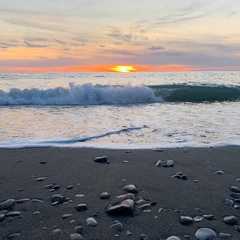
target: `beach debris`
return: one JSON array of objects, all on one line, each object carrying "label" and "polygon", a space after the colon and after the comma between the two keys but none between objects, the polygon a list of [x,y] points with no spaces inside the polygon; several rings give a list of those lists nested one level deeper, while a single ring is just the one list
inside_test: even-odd
[{"label": "beach debris", "polygon": [[179,237],[175,236],[171,236],[166,239],[167,240],[181,240]]},{"label": "beach debris", "polygon": [[180,216],[180,220],[181,224],[185,225],[189,225],[193,223],[194,221],[192,217],[190,216]]},{"label": "beach debris", "polygon": [[234,216],[230,215],[232,216],[225,216],[223,219],[223,220],[226,224],[233,225],[238,222],[238,219]]},{"label": "beach debris", "polygon": [[94,160],[94,162],[103,163],[107,163],[108,161],[108,160],[107,156],[102,156],[100,157],[96,157]]},{"label": "beach debris", "polygon": [[224,175],[224,172],[220,170],[216,171],[213,173],[216,175]]},{"label": "beach debris", "polygon": [[138,191],[135,185],[131,184],[129,184],[125,186],[122,188],[122,190],[127,192],[130,193],[138,193]]},{"label": "beach debris", "polygon": [[199,240],[206,240],[212,237],[216,237],[216,235],[215,231],[211,230],[213,229],[207,228],[200,228],[200,230],[199,228],[195,234],[195,237]]},{"label": "beach debris", "polygon": [[96,227],[97,225],[97,221],[92,217],[90,217],[86,219],[86,222],[87,226]]},{"label": "beach debris", "polygon": [[73,240],[82,240],[83,239],[82,235],[81,235],[78,233],[72,233],[74,234],[70,234],[70,239]]},{"label": "beach debris", "polygon": [[88,210],[88,208],[86,204],[79,204],[76,206],[76,210],[80,212],[80,211],[84,211]]},{"label": "beach debris", "polygon": [[123,230],[123,224],[119,221],[117,220],[113,222],[115,223],[110,226],[110,227],[113,231],[118,232],[122,232]]},{"label": "beach debris", "polygon": [[132,215],[133,213],[135,204],[133,200],[131,199],[127,199],[119,203],[113,204],[108,205],[106,210],[106,214],[107,213],[111,215]]},{"label": "beach debris", "polygon": [[174,165],[174,161],[172,160],[167,160],[161,161],[163,160],[158,160],[155,166],[158,167],[162,167],[160,166],[165,167],[173,167]]},{"label": "beach debris", "polygon": [[102,192],[100,195],[100,199],[109,199],[110,198],[110,194],[107,192]]},{"label": "beach debris", "polygon": [[14,200],[16,199],[8,199],[0,203],[0,210],[6,210],[12,208],[16,201]]},{"label": "beach debris", "polygon": [[177,178],[183,180],[187,180],[188,179],[187,175],[186,175],[181,172],[177,172],[176,174],[172,175],[173,178]]}]

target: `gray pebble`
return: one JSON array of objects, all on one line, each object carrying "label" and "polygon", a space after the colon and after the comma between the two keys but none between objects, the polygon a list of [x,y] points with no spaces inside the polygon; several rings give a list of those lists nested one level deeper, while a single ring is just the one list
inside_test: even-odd
[{"label": "gray pebble", "polygon": [[5,218],[5,214],[1,213],[0,214],[0,221],[1,221]]},{"label": "gray pebble", "polygon": [[74,233],[70,235],[71,240],[80,240],[84,238],[78,233]]},{"label": "gray pebble", "polygon": [[194,221],[197,222],[201,222],[203,219],[203,217],[201,216],[196,216],[195,218],[194,216]]},{"label": "gray pebble", "polygon": [[15,234],[11,234],[6,238],[9,239],[14,239],[20,237],[20,233],[13,233]]},{"label": "gray pebble", "polygon": [[65,188],[68,190],[74,189],[73,188],[74,186],[73,185],[69,185]]},{"label": "gray pebble", "polygon": [[4,215],[7,217],[14,217],[22,215],[21,214],[21,212],[17,211],[13,212],[9,212]]},{"label": "gray pebble", "polygon": [[207,214],[209,215],[203,215],[203,219],[204,218],[208,220],[214,220],[214,218],[215,220],[214,215],[213,215]]},{"label": "gray pebble", "polygon": [[83,229],[85,229],[81,226],[76,226],[74,230],[75,230],[76,233],[82,234],[83,233]]},{"label": "gray pebble", "polygon": [[46,177],[40,177],[34,180],[38,181],[44,181],[48,178]]},{"label": "gray pebble", "polygon": [[34,203],[42,203],[44,202],[40,199],[31,199],[31,201],[29,202]]},{"label": "gray pebble", "polygon": [[63,203],[65,199],[65,197],[60,194],[55,194],[57,195],[53,195],[51,198],[52,202],[55,203]]},{"label": "gray pebble", "polygon": [[17,202],[15,203],[20,204],[30,201],[30,199],[28,198],[23,198],[25,199],[19,199],[15,201]]},{"label": "gray pebble", "polygon": [[102,192],[100,195],[100,199],[109,199],[110,195],[108,192]]},{"label": "gray pebble", "polygon": [[122,188],[122,190],[127,192],[130,193],[138,193],[138,191],[135,185],[131,184],[129,184],[125,186]]},{"label": "gray pebble", "polygon": [[118,199],[125,200],[126,199],[130,199],[135,200],[135,198],[136,198],[134,194],[130,193],[126,193],[128,194],[123,194],[116,197]]},{"label": "gray pebble", "polygon": [[207,228],[202,228],[196,231],[198,232],[195,233],[195,237],[199,240],[207,240],[212,237],[216,237],[216,233],[211,229]]},{"label": "gray pebble", "polygon": [[238,220],[235,216],[225,216],[224,219],[223,219],[226,224],[230,224],[231,225],[235,224]]},{"label": "gray pebble", "polygon": [[12,207],[13,207],[13,206],[15,203],[15,199],[10,199],[6,200],[0,203],[0,210],[6,210]]},{"label": "gray pebble", "polygon": [[90,217],[86,219],[86,222],[87,226],[96,227],[97,225],[97,221],[92,217]]},{"label": "gray pebble", "polygon": [[174,165],[174,161],[172,160],[167,160],[161,161],[163,160],[158,160],[155,166],[158,167],[162,166],[163,167],[173,167]]},{"label": "gray pebble", "polygon": [[230,196],[236,199],[240,198],[240,193],[231,193]]},{"label": "gray pebble", "polygon": [[145,234],[141,234],[139,240],[148,240],[147,236]]},{"label": "gray pebble", "polygon": [[220,233],[219,236],[221,238],[226,238],[224,239],[228,238],[231,238],[231,235],[227,233]]},{"label": "gray pebble", "polygon": [[166,239],[167,240],[181,240],[179,237],[175,236],[171,236]]},{"label": "gray pebble", "polygon": [[74,215],[72,214],[63,214],[62,217],[64,219],[68,218]]},{"label": "gray pebble", "polygon": [[122,223],[118,222],[115,223],[110,226],[111,229],[117,232],[121,232],[123,230],[123,226]]},{"label": "gray pebble", "polygon": [[236,186],[232,186],[231,185],[230,190],[235,193],[240,193],[240,188],[239,188]]},{"label": "gray pebble", "polygon": [[220,170],[219,171],[215,171],[214,174],[219,175],[224,175],[224,172]]},{"label": "gray pebble", "polygon": [[101,156],[103,157],[96,157],[94,160],[94,162],[103,163],[107,163],[108,159],[106,156]]},{"label": "gray pebble", "polygon": [[106,212],[111,215],[132,215],[134,210],[134,206],[135,204],[133,200],[131,199],[127,199],[119,203],[115,204],[110,204],[107,208]]},{"label": "gray pebble", "polygon": [[58,229],[54,229],[52,232],[53,235],[60,235],[62,232],[62,230],[57,228]]},{"label": "gray pebble", "polygon": [[37,215],[41,214],[40,211],[37,211],[33,212],[33,215]]},{"label": "gray pebble", "polygon": [[88,208],[86,204],[79,204],[76,206],[76,210],[79,211],[86,211]]},{"label": "gray pebble", "polygon": [[225,204],[228,206],[233,206],[234,202],[233,200],[229,199],[225,199]]},{"label": "gray pebble", "polygon": [[183,225],[187,225],[192,224],[194,220],[193,219],[192,217],[188,216],[180,216],[180,221]]}]

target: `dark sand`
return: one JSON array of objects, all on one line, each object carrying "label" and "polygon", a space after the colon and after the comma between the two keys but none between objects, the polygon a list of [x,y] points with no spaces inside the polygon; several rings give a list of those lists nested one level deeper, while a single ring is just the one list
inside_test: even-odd
[{"label": "dark sand", "polygon": [[[21,211],[21,217],[5,217],[0,223],[0,239],[8,239],[9,235],[16,233],[21,235],[11,239],[70,239],[70,234],[74,233],[75,226],[83,226],[82,239],[96,240],[117,239],[140,239],[140,234],[146,234],[149,240],[165,239],[173,235],[177,236],[181,239],[195,239],[194,234],[200,228],[204,227],[213,229],[219,237],[220,232],[232,234],[232,239],[240,239],[240,234],[234,227],[223,222],[223,217],[227,215],[235,215],[239,220],[237,224],[240,224],[240,210],[225,205],[224,200],[230,197],[230,186],[240,186],[240,147],[223,147],[219,148],[193,148],[165,149],[161,152],[150,150],[110,150],[94,149],[54,148],[0,149],[0,202],[9,199],[35,198],[43,200],[42,204],[29,202],[14,205],[12,211]],[[140,190],[137,195],[158,203],[151,208],[151,212],[142,212],[135,207],[134,216],[110,216],[104,212],[107,205],[116,201],[116,196],[124,193],[121,188],[128,184],[133,184]],[[185,226],[180,223],[180,215],[194,216],[201,216],[207,214],[214,215],[215,220],[204,220]],[[61,204],[52,207],[51,196],[58,193],[70,198],[73,202],[67,205]],[[157,160],[174,159],[175,166],[169,168],[155,167]],[[117,233],[109,228],[115,220],[119,220],[124,226],[123,232]],[[106,155],[111,163],[107,164],[94,162],[94,157]],[[52,192],[42,187],[51,183],[56,183],[60,185],[60,189]],[[86,218],[94,216],[98,223],[96,227],[86,226]],[[77,212],[74,207],[80,203],[86,203],[89,210],[82,212]],[[188,180],[181,180],[171,176],[180,171],[188,176]],[[110,199],[101,200],[98,195],[105,190],[111,194]],[[56,235],[52,233],[57,227],[63,231]],[[35,180],[40,177],[48,177],[45,181],[39,182]],[[222,170],[224,174],[219,176],[213,173],[218,170]],[[63,219],[62,214],[73,214],[70,218]],[[73,184],[73,189],[69,190],[65,188]],[[76,194],[84,194],[84,197],[76,197]],[[131,231],[132,235],[127,236],[127,231]],[[37,210],[41,213],[34,215]],[[183,237],[188,234],[189,238]]]}]

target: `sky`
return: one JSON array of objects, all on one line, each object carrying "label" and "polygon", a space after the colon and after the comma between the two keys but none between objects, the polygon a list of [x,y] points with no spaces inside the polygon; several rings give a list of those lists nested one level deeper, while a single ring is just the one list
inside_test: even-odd
[{"label": "sky", "polygon": [[133,70],[142,71],[180,71],[203,70],[240,70],[240,0],[234,0],[134,0],[20,0],[0,0],[0,72],[19,71],[107,71],[117,66],[134,66]]}]

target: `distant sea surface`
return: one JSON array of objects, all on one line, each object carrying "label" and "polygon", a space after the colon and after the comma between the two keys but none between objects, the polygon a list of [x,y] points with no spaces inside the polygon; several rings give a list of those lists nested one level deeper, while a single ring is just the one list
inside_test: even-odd
[{"label": "distant sea surface", "polygon": [[0,73],[0,148],[39,147],[49,146],[62,147],[92,147],[122,149],[139,148],[207,147],[214,146],[240,146],[240,72],[186,72],[142,73],[132,73]]}]

